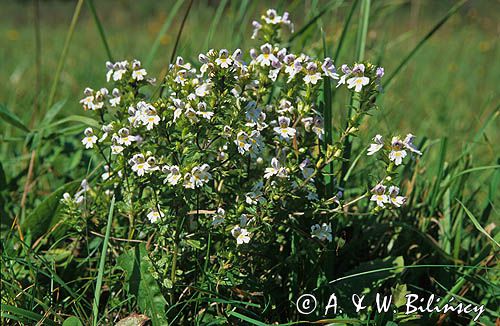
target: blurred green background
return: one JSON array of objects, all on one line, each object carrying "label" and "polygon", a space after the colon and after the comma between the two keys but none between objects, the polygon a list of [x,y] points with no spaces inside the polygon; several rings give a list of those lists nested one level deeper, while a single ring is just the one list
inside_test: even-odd
[{"label": "blurred green background", "polygon": [[[363,127],[367,138],[376,133],[411,132],[421,137],[437,138],[447,136],[451,147],[458,151],[471,137],[498,104],[498,86],[500,67],[498,48],[500,2],[491,0],[475,1],[471,0],[433,35],[398,76],[381,100],[382,110],[375,113],[376,118]],[[3,1],[0,14],[0,33],[2,41],[0,60],[0,101],[33,127],[46,110],[46,100],[77,1],[40,1],[41,69],[41,95],[36,97],[34,1]],[[177,54],[195,62],[199,52],[214,48],[241,48],[247,51],[259,42],[250,39],[251,31],[250,23],[267,8],[272,7],[289,11],[297,29],[327,6],[329,10],[302,36],[291,45],[293,50],[319,55],[323,53],[321,26],[325,29],[328,52],[333,55],[342,29],[344,20],[351,6],[351,1],[338,1],[333,5],[328,1],[250,1],[248,7],[242,8],[241,1],[196,1],[193,5],[181,37]],[[457,1],[385,0],[372,2],[366,58],[385,67],[387,75],[391,73],[404,57]],[[115,60],[137,58],[144,62],[162,25],[175,5],[176,1],[134,0],[107,1],[99,0],[95,5]],[[84,3],[57,90],[55,100],[68,99],[60,115],[82,114],[79,103],[84,87],[99,87],[104,85],[106,53],[88,6]],[[188,5],[186,0],[178,10],[168,31],[160,40],[158,51],[151,64],[146,67],[152,76],[159,73],[168,63],[182,19]],[[356,27],[350,28],[337,64],[353,62]],[[491,163],[498,151],[497,142],[482,139],[477,148],[481,154],[477,159]],[[492,123],[486,133],[494,140],[500,139],[499,123]],[[34,100],[40,100],[41,111],[33,114]],[[8,136],[16,132],[9,126],[1,132]],[[12,152],[3,143],[1,155]],[[342,104],[337,104],[336,113],[343,112]],[[351,20],[355,27],[358,19]]]}]

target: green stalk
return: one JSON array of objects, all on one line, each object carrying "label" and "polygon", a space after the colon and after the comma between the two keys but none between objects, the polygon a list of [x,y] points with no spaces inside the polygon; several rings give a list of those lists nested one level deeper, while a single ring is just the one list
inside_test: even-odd
[{"label": "green stalk", "polygon": [[178,250],[179,246],[180,233],[184,224],[185,216],[183,216],[183,218],[178,220],[175,237],[174,250],[172,259],[171,280],[172,287],[172,291],[170,295],[171,304],[174,304],[175,285],[175,281],[177,265]]},{"label": "green stalk", "polygon": [[166,33],[169,29],[171,25],[173,20],[184,1],[182,0],[177,0],[173,7],[170,10],[170,12],[168,16],[164,22],[153,44],[145,62],[146,66],[149,66],[152,62],[159,47],[162,38]]},{"label": "green stalk", "polygon": [[452,7],[438,23],[423,37],[415,47],[401,62],[391,75],[386,78],[382,88],[386,89],[390,85],[393,80],[398,74],[407,64],[409,61],[416,53],[437,30],[451,17],[469,0],[462,0]]},{"label": "green stalk", "polygon": [[115,201],[114,195],[111,200],[110,208],[107,222],[105,236],[103,244],[103,248],[101,253],[101,257],[99,267],[95,291],[93,307],[93,326],[97,325],[98,317],[98,310],[101,291],[102,284],[102,280],[104,275],[104,269],[106,258],[107,251],[109,240],[112,221]]},{"label": "green stalk", "polygon": [[358,36],[356,50],[356,57],[358,62],[364,60],[366,41],[370,11],[370,0],[362,0],[360,12],[360,27],[358,30]]},{"label": "green stalk", "polygon": [[87,3],[93,16],[95,22],[97,27],[104,46],[108,57],[108,60],[113,61],[113,59],[105,34],[103,27],[100,20],[98,16],[94,5],[93,0],[87,0]]},{"label": "green stalk", "polygon": [[83,0],[78,0],[67,35],[64,44],[60,59],[59,59],[54,78],[49,95],[47,105],[47,109],[52,106],[60,77],[66,58],[70,43],[81,11],[81,8],[83,4]]},{"label": "green stalk", "polygon": [[[371,1],[369,0],[362,0],[361,4],[359,21],[360,20],[358,32],[357,36],[356,53],[356,59],[358,63],[364,60],[366,41],[367,32],[368,28],[370,11]],[[341,169],[340,186],[343,187],[345,183],[344,178],[348,170],[348,165],[350,157],[352,145],[348,135],[344,142],[343,160]],[[360,93],[356,93],[351,96],[350,105],[349,104],[347,119],[348,121],[346,125],[348,126],[350,120],[352,115],[352,109],[354,108],[355,112],[359,110],[361,106],[360,97]]]}]

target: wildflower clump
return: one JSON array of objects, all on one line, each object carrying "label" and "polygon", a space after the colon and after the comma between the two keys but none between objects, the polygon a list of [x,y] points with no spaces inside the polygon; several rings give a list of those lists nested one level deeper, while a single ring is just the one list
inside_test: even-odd
[{"label": "wildflower clump", "polygon": [[[87,88],[81,101],[83,109],[94,112],[101,128],[87,128],[81,143],[101,158],[104,168],[102,176],[93,180],[95,191],[87,199],[87,205],[104,208],[112,195],[116,197],[121,218],[128,219],[129,235],[153,236],[156,241],[175,248],[175,260],[178,250],[187,250],[192,241],[205,242],[210,234],[226,245],[229,250],[250,250],[264,244],[284,244],[294,228],[303,228],[307,241],[329,243],[335,238],[332,229],[333,215],[311,213],[304,225],[296,226],[296,215],[332,208],[339,210],[343,207],[341,187],[335,190],[336,196],[326,191],[327,175],[325,168],[331,164],[342,164],[346,138],[356,133],[362,117],[375,107],[374,97],[380,92],[384,69],[367,62],[342,64],[339,70],[330,58],[318,59],[304,53],[295,53],[280,45],[282,33],[294,31],[288,13],[280,15],[274,10],[268,10],[261,20],[253,22],[253,38],[260,38],[264,43],[246,52],[240,49],[213,49],[198,55],[198,62],[190,62],[179,56],[170,65],[165,78],[156,82],[138,60],[107,63],[106,88],[95,90]],[[332,90],[349,92],[361,102],[350,122],[333,143],[325,139],[324,116],[322,102],[325,80],[330,80],[337,87]],[[382,152],[390,164],[401,165],[408,151],[419,153],[413,145],[413,136],[409,135],[403,140],[395,136],[389,145],[377,134],[367,154]],[[405,200],[399,193],[399,187],[385,182],[373,187],[371,199],[379,209],[404,205]],[[225,257],[231,260],[234,254]]]}]

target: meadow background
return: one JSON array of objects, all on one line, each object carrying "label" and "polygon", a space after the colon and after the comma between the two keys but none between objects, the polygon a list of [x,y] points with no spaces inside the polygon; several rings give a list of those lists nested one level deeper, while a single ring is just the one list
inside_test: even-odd
[{"label": "meadow background", "polygon": [[[428,207],[417,224],[425,235],[430,224],[439,225],[431,239],[438,248],[462,262],[483,261],[473,251],[489,246],[487,264],[495,263],[497,251],[494,223],[498,224],[500,144],[499,101],[500,64],[498,48],[500,1],[468,1],[447,18],[449,11],[458,1],[409,1],[387,0],[372,2],[364,57],[384,67],[388,77],[404,62],[402,68],[378,100],[381,108],[369,122],[361,126],[361,137],[367,141],[375,134],[412,133],[427,140],[423,160],[419,193]],[[3,117],[0,121],[0,204],[3,264],[11,267],[2,267],[2,303],[14,308],[2,308],[2,320],[32,320],[38,317],[28,314],[41,298],[36,291],[35,276],[51,266],[37,267],[19,274],[11,264],[14,258],[5,253],[20,248],[15,243],[23,234],[10,226],[20,224],[58,187],[86,176],[89,159],[79,142],[83,128],[76,115],[83,115],[79,102],[84,87],[104,84],[104,61],[138,58],[149,72],[159,72],[168,65],[189,1],[99,1],[83,3],[60,72],[58,67],[77,1],[15,1],[1,0],[0,5],[0,101]],[[300,35],[291,42],[293,50],[322,55],[324,34],[328,54],[336,54],[346,19],[353,5],[351,1],[205,1],[194,1],[179,39],[176,54],[194,62],[198,54],[211,48],[248,49],[258,44],[251,39],[251,22],[270,6],[289,11]],[[359,14],[356,10],[335,63],[350,62],[354,57]],[[36,252],[19,255],[20,261],[30,264],[47,250],[49,236],[30,240]],[[336,98],[332,109],[335,123],[345,120],[345,98]],[[494,278],[482,281],[498,295],[498,285]],[[405,58],[421,41],[425,41],[406,63]],[[103,43],[99,28],[104,32],[108,50]],[[93,5],[101,25],[97,24],[92,12]],[[14,293],[28,297],[20,303]],[[458,285],[461,273],[449,287]],[[460,199],[469,210],[465,210],[456,200]],[[7,281],[16,286],[7,288]],[[426,37],[437,26],[435,33]],[[444,263],[438,259],[433,263]]]}]

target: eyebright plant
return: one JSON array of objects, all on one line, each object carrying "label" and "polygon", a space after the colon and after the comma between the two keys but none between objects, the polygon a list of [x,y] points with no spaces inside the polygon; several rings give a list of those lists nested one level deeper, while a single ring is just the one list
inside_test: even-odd
[{"label": "eyebright plant", "polygon": [[[155,275],[169,289],[177,282],[188,284],[196,281],[197,258],[188,254],[202,247],[211,251],[210,264],[220,265],[220,274],[214,282],[238,284],[250,270],[263,284],[277,275],[264,272],[266,263],[259,266],[251,257],[260,255],[262,246],[270,246],[275,254],[283,250],[293,233],[307,246],[323,246],[334,240],[331,226],[339,212],[361,201],[372,201],[373,213],[388,209],[397,209],[405,204],[405,199],[395,181],[398,167],[408,161],[413,154],[421,154],[413,144],[414,136],[410,134],[403,139],[396,135],[389,144],[378,134],[366,153],[384,164],[386,176],[359,197],[342,200],[343,188],[327,191],[328,177],[333,180],[343,161],[347,138],[357,135],[359,124],[376,106],[375,97],[380,93],[384,69],[366,61],[342,64],[338,70],[331,58],[317,59],[303,53],[294,53],[281,46],[282,33],[293,32],[293,25],[287,13],[280,15],[270,8],[260,21],[253,21],[253,38],[260,38],[263,43],[247,53],[241,50],[214,49],[199,55],[198,62],[190,63],[179,56],[169,67],[166,77],[156,82],[137,60],[105,63],[107,87],[96,90],[87,87],[81,102],[85,111],[95,115],[102,125],[99,129],[86,128],[82,145],[95,152],[101,160],[102,176],[85,182],[77,196],[65,194],[63,200],[70,212],[87,218],[94,212],[105,212],[113,195],[116,199],[116,208],[121,225],[128,225],[128,238],[148,239],[158,245],[153,255],[159,267]],[[325,80],[330,80],[336,85],[335,92],[345,88],[359,104],[345,127],[332,142],[326,140],[322,107]],[[224,273],[229,267],[240,271],[230,282]],[[325,168],[332,164],[337,168],[328,174]],[[216,249],[212,250],[209,241],[216,242]]]}]

